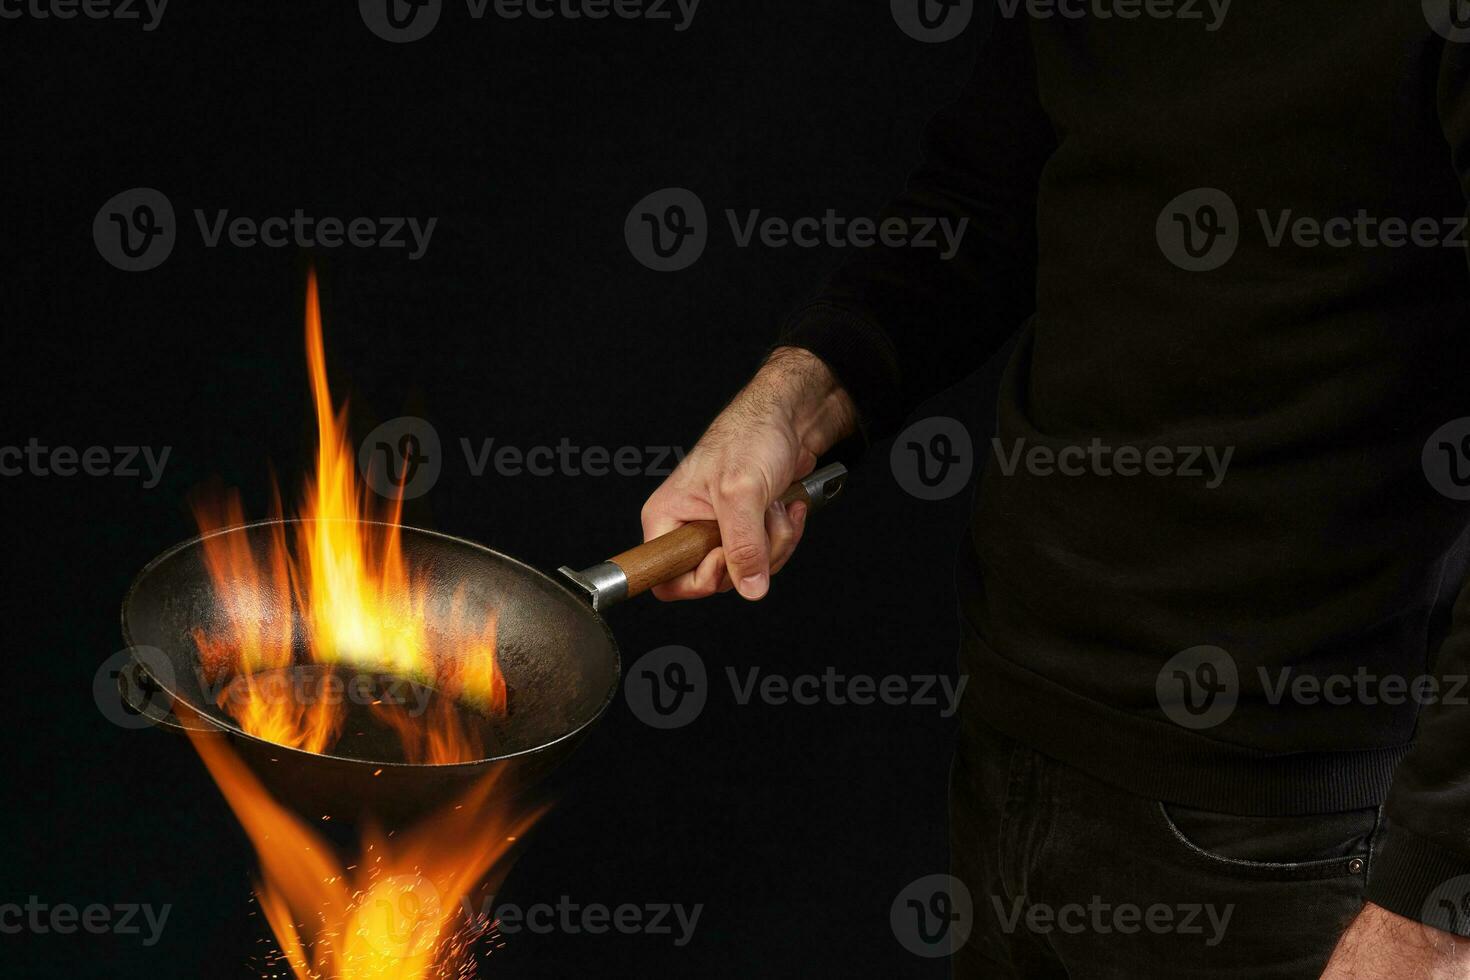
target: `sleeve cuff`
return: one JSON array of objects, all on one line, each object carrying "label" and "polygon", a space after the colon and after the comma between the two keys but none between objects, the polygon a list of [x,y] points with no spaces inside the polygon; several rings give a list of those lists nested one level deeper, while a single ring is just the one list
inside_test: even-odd
[{"label": "sleeve cuff", "polygon": [[1392,912],[1432,927],[1464,937],[1470,937],[1470,857],[1452,851],[1389,821],[1380,846],[1372,855],[1365,895],[1367,900]]}]

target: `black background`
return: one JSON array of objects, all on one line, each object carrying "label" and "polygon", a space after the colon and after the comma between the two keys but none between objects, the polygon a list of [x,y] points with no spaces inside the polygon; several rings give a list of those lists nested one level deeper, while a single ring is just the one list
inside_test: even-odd
[{"label": "black background", "polygon": [[[638,508],[657,478],[469,475],[458,439],[522,445],[687,446],[758,361],[781,318],[839,257],[830,250],[735,248],[723,209],[786,216],[873,215],[915,162],[922,123],[962,82],[975,41],[922,45],[898,30],[885,2],[704,0],[688,32],[648,21],[474,21],[453,1],[428,39],[394,46],[370,34],[352,3],[174,3],[155,32],[115,21],[2,21],[6,190],[3,354],[7,392],[2,444],[171,446],[161,485],[114,477],[4,477],[6,585],[0,593],[13,722],[2,762],[9,830],[0,862],[0,902],[173,904],[161,943],[145,949],[136,936],[0,936],[7,976],[246,976],[265,927],[250,912],[251,849],[187,742],[162,733],[120,730],[93,703],[93,672],[121,643],[116,608],[131,578],[151,556],[194,532],[184,496],[211,475],[242,488],[252,516],[264,516],[272,463],[294,497],[313,444],[301,338],[305,268],[319,269],[333,395],[351,398],[354,437],[404,412],[429,418],[445,442],[444,475],[406,520],[478,540],[545,568],[593,563],[639,539]],[[882,443],[859,464],[847,498],[813,523],[798,557],[759,605],[729,595],[696,604],[631,603],[610,615],[627,661],[665,643],[694,647],[716,677],[709,707],[691,727],[665,733],[643,726],[620,698],[569,766],[562,801],[540,824],[500,896],[512,902],[703,903],[694,941],[679,949],[665,936],[516,935],[484,971],[493,976],[944,976],[946,965],[904,952],[889,930],[889,902],[911,879],[946,869],[945,802],[952,727],[933,707],[736,705],[722,676],[725,665],[757,665],[777,673],[954,673],[952,561],[969,495],[926,504],[897,487]],[[402,250],[203,247],[192,209],[236,215],[438,216],[427,256],[411,263]],[[690,270],[660,275],[636,263],[622,237],[632,203],[666,185],[694,189],[716,223],[708,251]],[[165,192],[179,215],[179,243],[161,268],[131,275],[108,266],[92,244],[91,220],[108,197],[138,185]],[[979,376],[921,411],[956,415],[986,433],[990,386]]]}]

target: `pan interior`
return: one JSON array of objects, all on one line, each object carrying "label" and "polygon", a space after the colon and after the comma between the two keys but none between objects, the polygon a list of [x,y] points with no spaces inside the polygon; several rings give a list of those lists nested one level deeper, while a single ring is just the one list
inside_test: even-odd
[{"label": "pan interior", "polygon": [[[459,714],[483,734],[487,759],[532,751],[563,739],[596,719],[617,685],[617,648],[603,623],[577,597],[535,569],[474,543],[423,530],[402,528],[402,551],[415,579],[426,583],[428,625],[440,651],[475,649],[472,642],[458,642],[454,603],[495,611],[498,617],[496,655],[510,694],[505,717],[490,720],[466,708]],[[221,727],[238,733],[238,725],[215,701],[227,678],[208,678],[193,636],[229,634],[227,608],[205,567],[201,538],[174,548],[148,566],[135,583],[123,606],[124,633],[131,646],[156,648],[162,655],[139,659],[161,686]],[[336,757],[389,765],[404,761],[398,749],[351,720],[341,741],[328,753]],[[325,672],[307,657],[303,627],[286,602],[278,606],[261,602],[261,617],[269,622],[284,616],[292,621],[296,666],[287,670],[293,683],[320,684]],[[266,522],[214,533],[242,536],[257,556],[266,555],[277,522]],[[436,692],[404,687],[402,680],[378,676],[378,681],[421,703],[424,697],[444,697]],[[348,682],[363,684],[360,674]],[[364,717],[348,710],[353,721]]]}]

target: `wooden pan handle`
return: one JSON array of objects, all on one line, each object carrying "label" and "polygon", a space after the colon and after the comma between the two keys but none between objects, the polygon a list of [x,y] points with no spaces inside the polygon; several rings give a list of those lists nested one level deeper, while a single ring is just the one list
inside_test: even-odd
[{"label": "wooden pan handle", "polygon": [[[627,597],[633,597],[693,570],[722,542],[718,523],[710,519],[690,522],[660,536],[614,556],[610,561],[622,570],[627,580]],[[811,504],[810,494],[799,480],[790,486],[778,499],[786,506],[799,501]]]},{"label": "wooden pan handle", "polygon": [[[710,519],[692,522],[628,550],[597,566],[578,572],[563,568],[562,572],[575,583],[589,592],[594,608],[601,609],[622,599],[638,595],[695,569],[721,542],[718,524]],[[793,483],[778,499],[785,505],[801,501],[816,511],[840,492],[847,476],[847,469],[839,463],[817,469],[805,479]]]}]

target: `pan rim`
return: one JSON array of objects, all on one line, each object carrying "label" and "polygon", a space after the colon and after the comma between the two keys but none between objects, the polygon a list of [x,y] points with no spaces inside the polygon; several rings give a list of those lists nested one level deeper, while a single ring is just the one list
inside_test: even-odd
[{"label": "pan rim", "polygon": [[425,528],[383,521],[295,517],[267,519],[214,529],[175,544],[151,559],[134,577],[123,598],[120,611],[121,630],[125,645],[130,652],[138,647],[129,628],[128,610],[140,587],[154,569],[184,551],[197,546],[208,538],[262,528],[326,521],[383,527],[397,527],[402,531],[434,538],[483,553],[513,566],[533,578],[551,586],[587,612],[601,629],[612,657],[612,676],[607,690],[597,707],[585,720],[551,740],[518,751],[453,763],[417,763],[368,760],[326,752],[315,753],[269,741],[247,733],[231,720],[225,720],[199,710],[172,685],[155,676],[147,663],[134,655],[133,660],[170,697],[185,704],[211,728],[220,734],[234,736],[272,749],[308,759],[327,760],[384,769],[449,771],[459,769],[467,770],[542,752],[579,737],[600,719],[614,700],[621,681],[621,655],[616,639],[605,619],[568,585],[543,571],[516,558],[473,540]]}]

